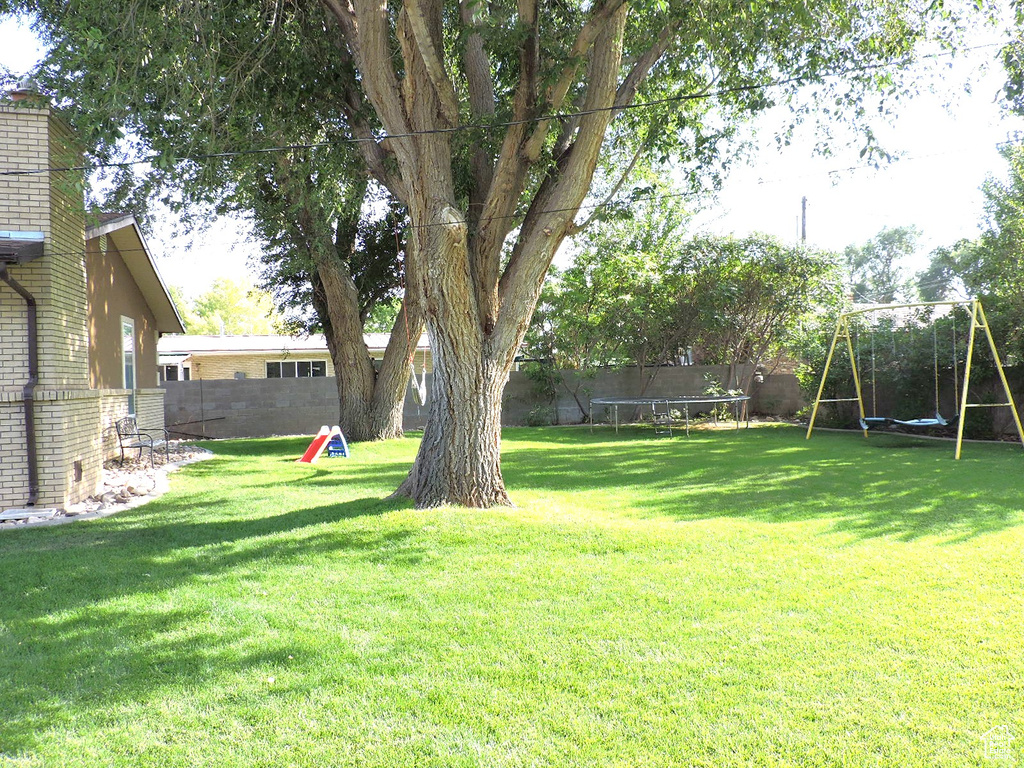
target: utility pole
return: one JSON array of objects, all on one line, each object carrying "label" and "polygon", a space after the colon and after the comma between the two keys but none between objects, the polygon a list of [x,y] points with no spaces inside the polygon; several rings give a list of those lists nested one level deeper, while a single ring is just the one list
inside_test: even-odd
[{"label": "utility pole", "polygon": [[807,197],[803,195],[801,202],[801,243],[805,244],[806,242],[807,205]]}]

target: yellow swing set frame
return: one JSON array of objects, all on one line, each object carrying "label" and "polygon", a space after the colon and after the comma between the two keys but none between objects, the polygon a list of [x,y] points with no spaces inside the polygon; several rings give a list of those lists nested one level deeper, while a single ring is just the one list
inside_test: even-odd
[{"label": "yellow swing set frame", "polygon": [[[857,402],[862,426],[866,417],[861,382],[851,332],[851,320],[866,314],[889,310],[925,307],[970,305],[971,320],[956,439],[955,459],[960,459],[963,439],[965,416],[968,408],[1009,407],[1022,445],[1024,445],[1024,430],[992,335],[980,299],[926,302],[878,305],[843,313],[839,317],[815,399],[805,439],[811,438],[819,407],[821,403]],[[1005,403],[973,403],[968,401],[969,384],[975,346],[975,340],[979,329],[984,330],[1006,398]],[[822,396],[833,357],[840,338],[844,338],[853,374],[855,397],[823,399]],[[863,427],[864,437],[868,438],[868,428]]]}]

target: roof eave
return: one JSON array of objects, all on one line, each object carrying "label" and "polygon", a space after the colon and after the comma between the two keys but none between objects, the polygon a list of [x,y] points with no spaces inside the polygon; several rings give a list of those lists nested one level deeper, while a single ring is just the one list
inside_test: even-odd
[{"label": "roof eave", "polygon": [[[86,230],[87,241],[106,235],[110,236],[148,304],[153,311],[157,322],[157,330],[162,333],[185,333],[184,323],[161,275],[136,218],[132,213],[101,223]],[[138,241],[139,247],[120,247],[129,231]]]}]

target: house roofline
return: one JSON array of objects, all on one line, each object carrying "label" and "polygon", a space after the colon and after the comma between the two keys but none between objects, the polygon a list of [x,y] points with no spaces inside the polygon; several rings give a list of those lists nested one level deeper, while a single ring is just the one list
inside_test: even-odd
[{"label": "house roofline", "polygon": [[[183,320],[171,296],[168,288],[162,276],[135,215],[130,212],[121,216],[104,221],[86,229],[85,236],[87,241],[98,238],[104,235],[113,235],[119,231],[130,227],[139,241],[147,266],[151,270],[163,299],[165,299],[173,314],[173,322],[177,322],[178,328],[163,328],[159,329],[161,333],[184,333],[185,329]],[[140,282],[131,266],[135,259],[125,260],[150,306],[154,306],[151,295],[146,295],[146,286]],[[125,259],[125,254],[121,252],[121,258]]]}]

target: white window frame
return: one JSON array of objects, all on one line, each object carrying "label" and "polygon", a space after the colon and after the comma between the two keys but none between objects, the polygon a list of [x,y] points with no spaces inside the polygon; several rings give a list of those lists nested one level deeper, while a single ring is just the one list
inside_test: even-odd
[{"label": "white window frame", "polygon": [[[279,359],[277,360],[265,360],[265,366],[264,370],[266,378],[324,378],[328,376],[327,360],[297,359]],[[283,376],[273,377],[269,376],[268,365],[275,364],[283,366],[285,364],[291,364],[295,366],[295,375],[291,376]],[[300,376],[298,373],[299,366],[303,364],[309,365],[310,376]],[[313,365],[320,365],[323,369],[323,376],[313,375]]]},{"label": "white window frame", "polygon": [[[120,320],[122,385],[124,389],[128,391],[128,416],[136,416],[136,402],[135,391],[137,387],[138,364],[137,355],[136,327],[134,319],[122,315]],[[130,336],[131,349],[127,349],[126,340]]]},{"label": "white window frame", "polygon": [[[180,363],[167,363],[159,365],[159,369],[161,381],[165,383],[169,381],[173,381],[177,382],[190,380],[190,366]],[[167,376],[167,372],[171,369],[175,370],[177,378],[171,380]]]}]

